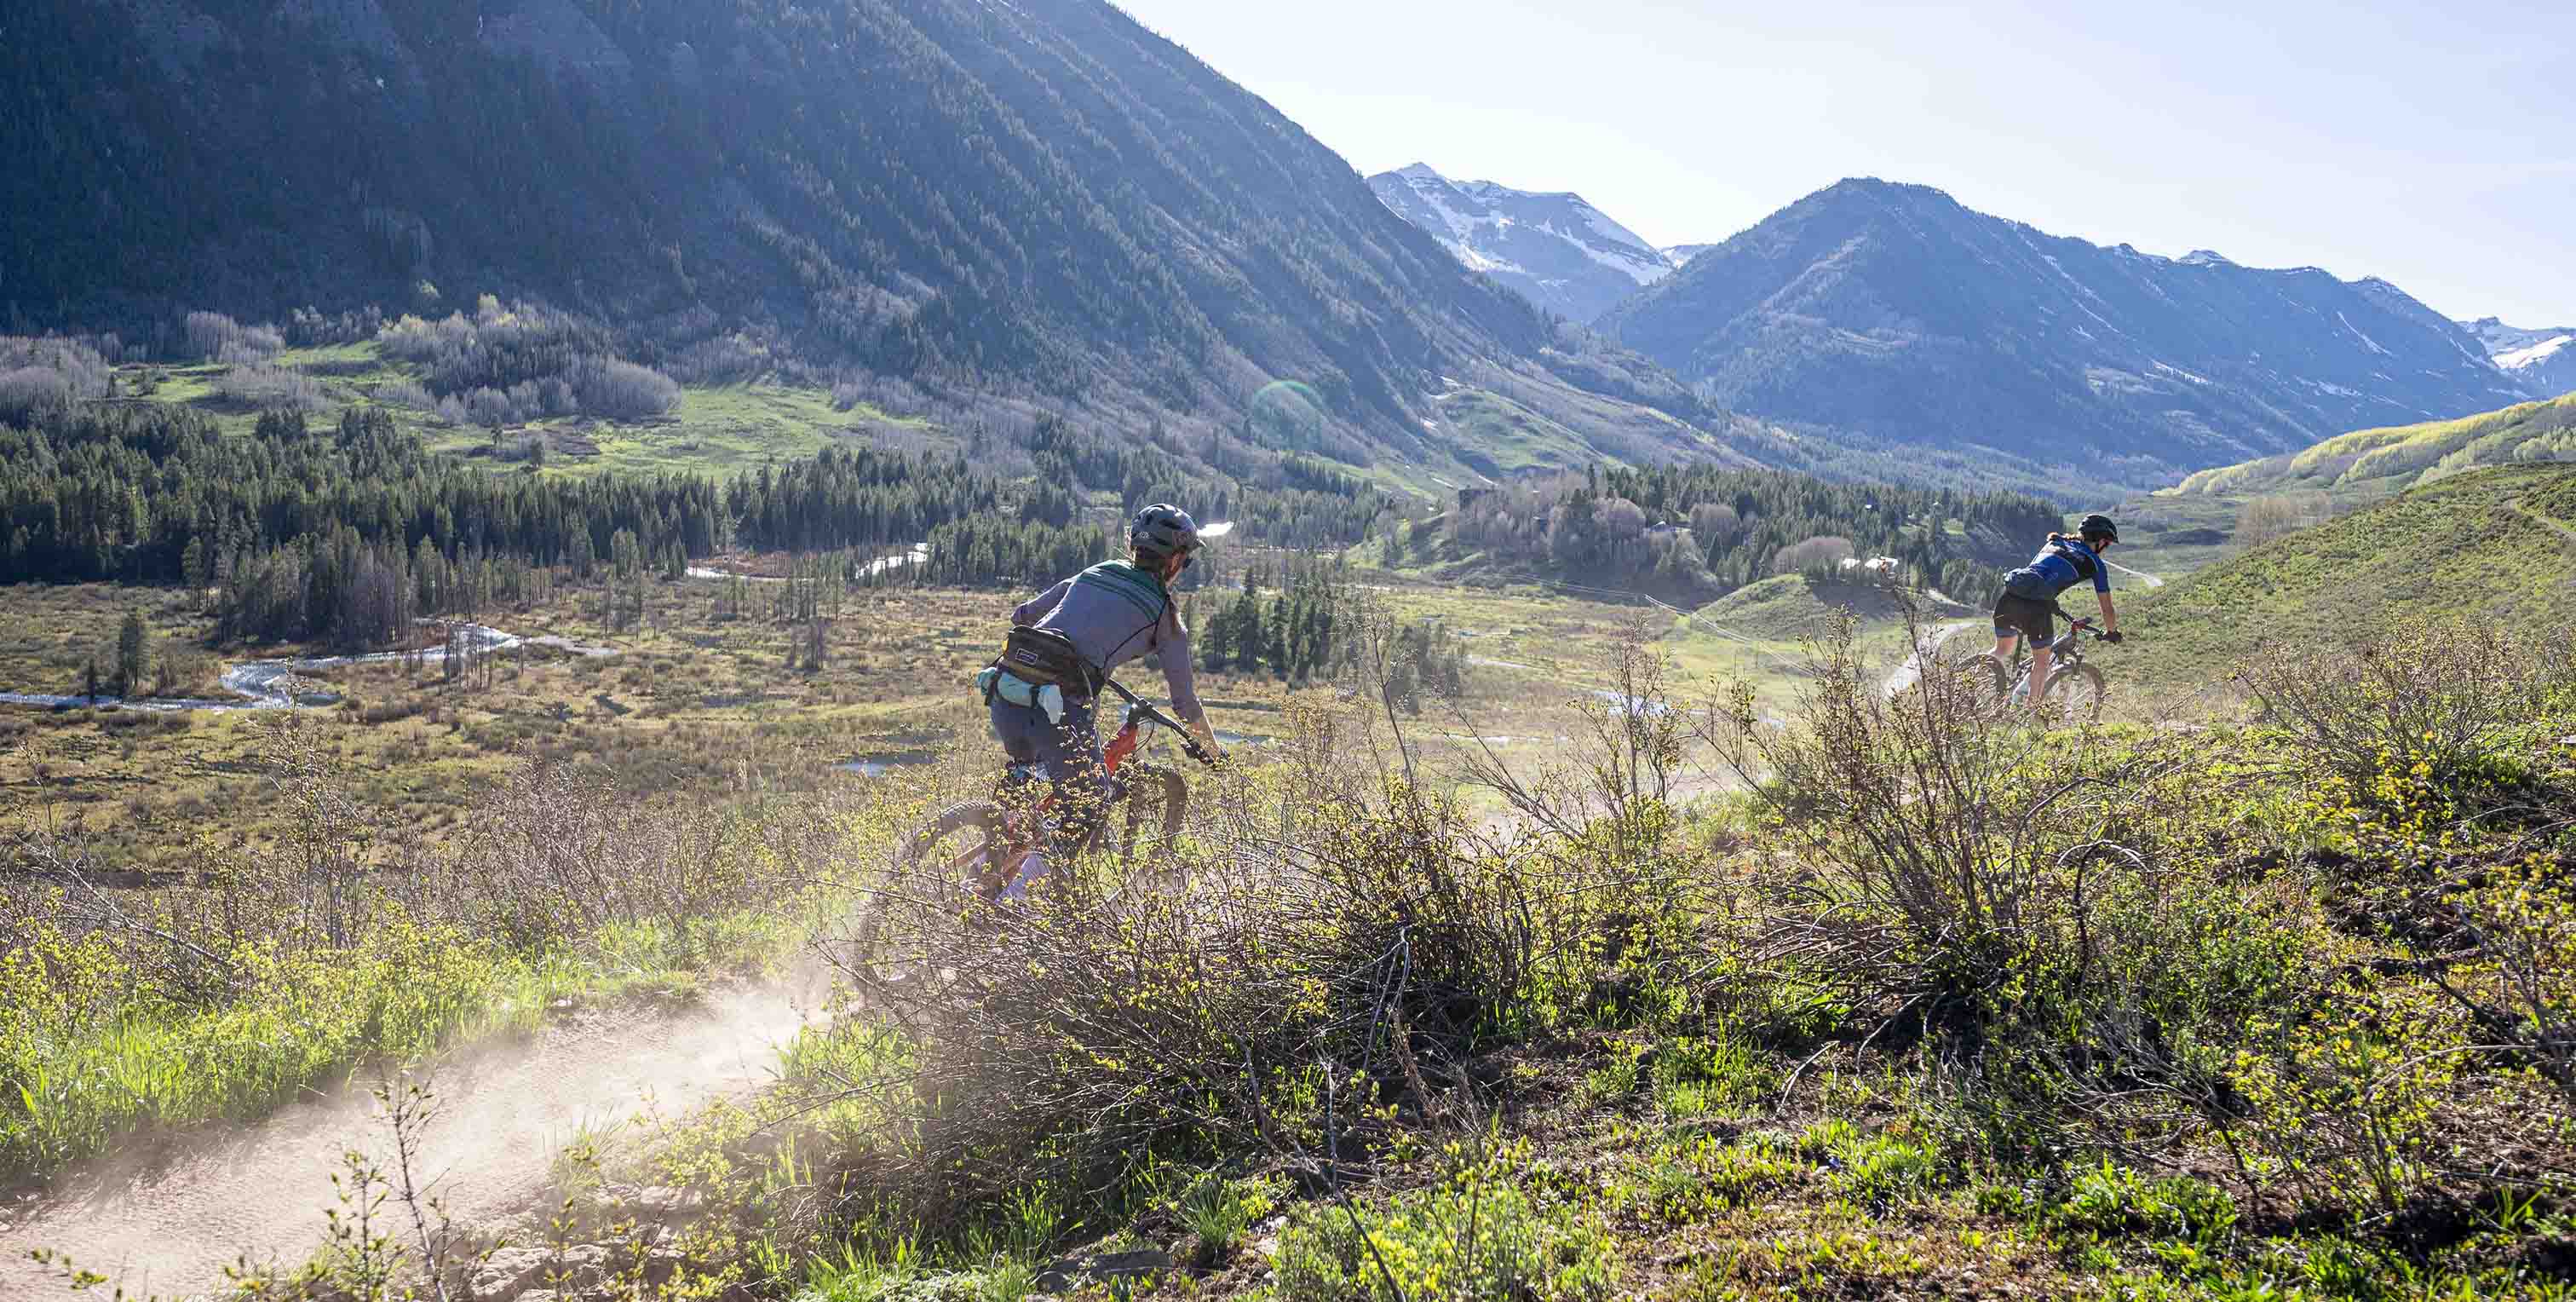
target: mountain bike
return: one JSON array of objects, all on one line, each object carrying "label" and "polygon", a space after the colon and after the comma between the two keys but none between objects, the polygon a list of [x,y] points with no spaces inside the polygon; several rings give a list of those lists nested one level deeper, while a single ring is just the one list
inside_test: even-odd
[{"label": "mountain bike", "polygon": [[[980,909],[992,910],[1032,855],[1047,844],[1069,796],[1056,789],[1031,805],[988,799],[959,802],[940,811],[897,845],[888,882],[859,916],[851,934],[851,971],[870,992],[883,996],[924,987],[947,976],[936,966],[937,940]],[[1157,730],[1170,730],[1189,757],[1214,769],[1220,763],[1182,725],[1112,680],[1103,683],[1126,703],[1121,726],[1103,750],[1102,786],[1106,801],[1073,859],[1114,849],[1118,884],[1107,898],[1131,889],[1178,890],[1187,887],[1186,874],[1156,853],[1178,838],[1187,814],[1188,790],[1180,772],[1135,757]],[[1004,774],[1003,787],[1046,779],[1030,767]],[[1049,884],[1073,881],[1073,862],[1052,866]]]},{"label": "mountain bike", "polygon": [[[2093,618],[2074,618],[2060,606],[2056,614],[2070,621],[2067,631],[2051,642],[2052,666],[2048,694],[2048,707],[2058,718],[2071,723],[2089,723],[2099,718],[2107,687],[2101,670],[2085,662],[2081,643],[2083,634],[2090,633],[2097,639],[2104,637]],[[2027,651],[2031,639],[2025,635],[2017,641],[2010,669],[1985,653],[1973,654],[1960,666],[1965,684],[1991,712],[1999,716],[2017,708],[2029,707],[2032,663]]]}]

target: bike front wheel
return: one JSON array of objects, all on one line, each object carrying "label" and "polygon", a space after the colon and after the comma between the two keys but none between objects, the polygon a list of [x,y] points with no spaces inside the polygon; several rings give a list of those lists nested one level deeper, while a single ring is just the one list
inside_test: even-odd
[{"label": "bike front wheel", "polygon": [[1120,848],[1131,859],[1140,849],[1151,850],[1175,840],[1181,832],[1186,812],[1186,786],[1181,774],[1155,765],[1135,764],[1126,780]]},{"label": "bike front wheel", "polygon": [[2090,665],[2078,665],[2058,669],[2051,674],[2046,708],[2053,719],[2071,725],[2079,726],[2096,722],[2100,716],[2106,692],[2106,682],[2100,670]]}]

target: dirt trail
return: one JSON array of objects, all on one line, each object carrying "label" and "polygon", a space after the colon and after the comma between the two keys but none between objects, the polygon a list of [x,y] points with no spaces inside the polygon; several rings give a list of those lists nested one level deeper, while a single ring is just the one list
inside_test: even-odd
[{"label": "dirt trail", "polygon": [[1909,657],[1893,671],[1883,685],[1883,699],[1892,699],[1919,680],[1925,666],[1938,658],[1944,644],[1957,634],[1980,627],[1982,621],[1968,620],[1945,624],[1921,633],[1915,655]]},{"label": "dirt trail", "polygon": [[[593,1019],[551,1026],[532,1039],[462,1051],[428,1076],[441,1108],[425,1137],[422,1169],[458,1226],[502,1225],[537,1208],[556,1156],[574,1137],[647,1114],[671,1118],[718,1099],[744,1095],[773,1079],[777,1049],[813,1018],[789,992],[768,987],[721,993],[695,1009],[669,1015]],[[267,1121],[214,1136],[146,1172],[120,1162],[70,1178],[50,1197],[0,1207],[0,1298],[62,1291],[60,1279],[26,1260],[31,1248],[54,1248],[136,1294],[193,1297],[222,1284],[222,1270],[247,1252],[256,1260],[300,1261],[325,1240],[325,1211],[337,1205],[331,1180],[349,1149],[386,1159],[391,1139],[364,1082],[345,1094],[297,1104]]]},{"label": "dirt trail", "polygon": [[2113,571],[2139,579],[2151,590],[2165,587],[2167,581],[2160,576],[2124,566],[2107,560],[2103,562]]}]

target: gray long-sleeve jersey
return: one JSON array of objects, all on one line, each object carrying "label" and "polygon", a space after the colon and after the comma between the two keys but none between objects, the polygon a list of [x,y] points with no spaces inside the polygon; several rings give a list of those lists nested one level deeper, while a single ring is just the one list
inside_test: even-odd
[{"label": "gray long-sleeve jersey", "polygon": [[1014,610],[1014,625],[1039,627],[1065,635],[1087,660],[1107,671],[1152,652],[1158,656],[1176,714],[1188,724],[1205,725],[1205,712],[1195,692],[1190,636],[1179,615],[1178,606],[1159,578],[1128,563],[1114,561],[1097,565],[1057,584]]}]

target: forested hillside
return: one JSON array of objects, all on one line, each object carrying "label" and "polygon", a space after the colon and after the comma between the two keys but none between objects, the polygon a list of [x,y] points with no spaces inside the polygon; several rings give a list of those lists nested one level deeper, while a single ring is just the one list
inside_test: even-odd
[{"label": "forested hillside", "polygon": [[[1162,416],[1167,446],[1201,451],[1221,436],[1344,461],[1459,466],[1430,405],[1445,376],[1524,390],[1585,440],[1571,458],[1638,461],[1716,452],[1739,432],[1650,365],[1574,333],[1559,338],[1527,303],[1469,272],[1379,203],[1355,172],[1278,113],[1100,0],[810,0],[156,0],[29,0],[0,44],[0,150],[19,162],[0,176],[0,307],[17,329],[116,330],[128,346],[174,351],[186,307],[349,334],[409,311],[433,320],[488,293],[600,323],[627,360],[689,377],[734,378],[792,364],[840,377],[887,377],[1008,426],[1041,408],[1134,434]],[[1606,420],[1582,388],[1619,400]]]},{"label": "forested hillside", "polygon": [[1433,568],[1456,577],[1541,577],[1648,590],[1676,601],[1702,601],[1781,574],[1884,581],[1978,593],[2063,520],[2058,508],[2029,495],[1830,482],[1799,475],[1700,466],[1524,479],[1501,490],[1464,492],[1455,507],[1392,530],[1386,552],[1395,564]]}]

